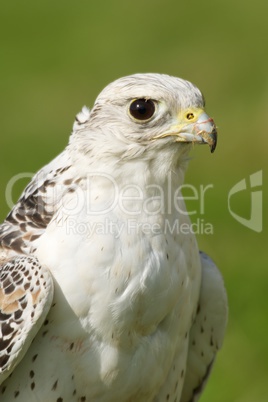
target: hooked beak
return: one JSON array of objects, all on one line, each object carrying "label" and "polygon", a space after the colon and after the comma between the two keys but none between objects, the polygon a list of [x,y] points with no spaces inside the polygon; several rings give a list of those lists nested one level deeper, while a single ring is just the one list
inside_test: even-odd
[{"label": "hooked beak", "polygon": [[198,117],[193,119],[193,121],[185,121],[177,125],[172,126],[170,130],[158,136],[154,137],[154,139],[167,137],[168,136],[172,136],[176,137],[175,142],[195,143],[202,144],[208,144],[212,153],[214,152],[217,144],[217,133],[216,126],[212,118],[211,118],[202,110],[198,110]]}]

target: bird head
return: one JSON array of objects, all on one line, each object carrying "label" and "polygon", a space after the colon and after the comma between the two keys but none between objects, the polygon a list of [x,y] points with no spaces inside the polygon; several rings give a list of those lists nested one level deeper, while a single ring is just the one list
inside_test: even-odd
[{"label": "bird head", "polygon": [[135,74],[117,80],[108,85],[98,96],[86,123],[80,131],[79,135],[84,137],[84,146],[93,150],[101,157],[101,152],[116,155],[120,158],[134,158],[145,154],[156,155],[156,151],[167,149],[171,150],[173,154],[187,153],[192,144],[208,144],[212,153],[216,149],[217,133],[214,121],[206,113],[204,109],[204,98],[198,88],[188,81],[162,74]]}]

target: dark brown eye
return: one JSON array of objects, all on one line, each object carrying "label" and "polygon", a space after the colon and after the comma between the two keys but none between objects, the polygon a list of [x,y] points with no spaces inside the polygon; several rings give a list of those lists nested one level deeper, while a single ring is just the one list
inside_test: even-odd
[{"label": "dark brown eye", "polygon": [[129,113],[130,111],[131,116],[138,120],[143,121],[150,119],[154,114],[155,110],[155,105],[153,101],[149,99],[138,99],[131,102],[129,109]]}]

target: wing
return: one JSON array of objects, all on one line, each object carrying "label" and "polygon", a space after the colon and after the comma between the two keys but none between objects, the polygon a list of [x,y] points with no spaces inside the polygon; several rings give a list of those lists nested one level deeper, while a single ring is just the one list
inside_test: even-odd
[{"label": "wing", "polygon": [[[45,231],[48,224],[56,213],[64,194],[73,189],[73,187],[83,179],[78,177],[67,149],[37,173],[25,189],[19,200],[0,227],[0,384],[4,381],[22,359],[43,322],[51,306],[53,295],[53,282],[51,274],[45,267],[41,266],[36,258],[30,255],[35,251],[35,242]],[[73,129],[74,131],[83,130],[88,120],[90,113],[88,109],[84,107],[76,117]]]},{"label": "wing", "polygon": [[186,374],[181,400],[181,402],[195,402],[199,399],[213,364],[217,351],[222,345],[227,322],[228,308],[227,296],[222,278],[220,273],[213,261],[205,254],[200,252],[202,271],[202,279],[199,303],[195,319],[190,332],[189,341],[189,345]]},{"label": "wing", "polygon": [[[39,171],[33,178],[24,191],[17,203],[11,211],[2,225],[0,225],[0,264],[4,263],[6,259],[19,253],[28,254],[34,252],[34,247],[33,242],[43,234],[48,224],[56,212],[59,204],[64,194],[77,185],[83,178],[78,177],[67,149]],[[73,127],[73,133],[84,129],[90,115],[90,110],[83,106],[82,111],[77,114]]]},{"label": "wing", "polygon": [[53,293],[53,282],[49,271],[40,265],[35,257],[22,256],[4,264],[0,269],[0,384],[6,379],[21,360],[27,351],[33,339],[43,323],[52,303]]},{"label": "wing", "polygon": [[[3,223],[0,227],[0,264],[4,263],[6,259],[19,253],[30,254],[33,250],[33,242],[44,233],[46,227],[52,218],[57,208],[57,206],[67,186],[66,178],[70,167],[70,161],[68,161],[67,153],[64,152],[42,169],[35,175],[24,191],[20,198]],[[7,251],[1,257],[1,249]]]}]

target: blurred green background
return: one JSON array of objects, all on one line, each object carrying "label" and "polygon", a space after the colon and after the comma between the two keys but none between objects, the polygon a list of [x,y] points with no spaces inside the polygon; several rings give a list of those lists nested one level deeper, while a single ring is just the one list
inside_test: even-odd
[{"label": "blurred green background", "polygon": [[[260,234],[242,225],[232,217],[228,209],[228,193],[235,184],[245,178],[249,186],[249,175],[262,169],[264,182],[267,175],[268,44],[268,1],[229,0],[214,2],[207,0],[182,2],[173,0],[121,1],[26,1],[2,2],[0,9],[0,39],[1,47],[0,82],[1,124],[0,147],[0,215],[3,220],[9,210],[5,195],[6,185],[14,175],[23,172],[34,172],[58,154],[67,143],[74,117],[84,104],[91,106],[100,90],[111,81],[121,76],[137,72],[160,72],[182,77],[194,82],[205,94],[208,113],[214,117],[219,129],[219,139],[217,151],[211,156],[207,147],[195,147],[185,181],[196,186],[213,184],[205,195],[205,212],[194,217],[213,224],[213,235],[198,234],[199,245],[214,258],[223,273],[229,298],[230,317],[224,346],[218,357],[213,373],[201,400],[209,402],[263,402],[268,400],[267,384],[268,370],[268,316],[267,312],[268,272],[264,256],[266,248],[266,226]],[[248,219],[250,215],[250,189],[233,196],[231,204],[233,211]],[[25,185],[27,180],[20,180],[13,189],[14,201]],[[188,207],[198,210],[198,204],[191,200]]]}]

